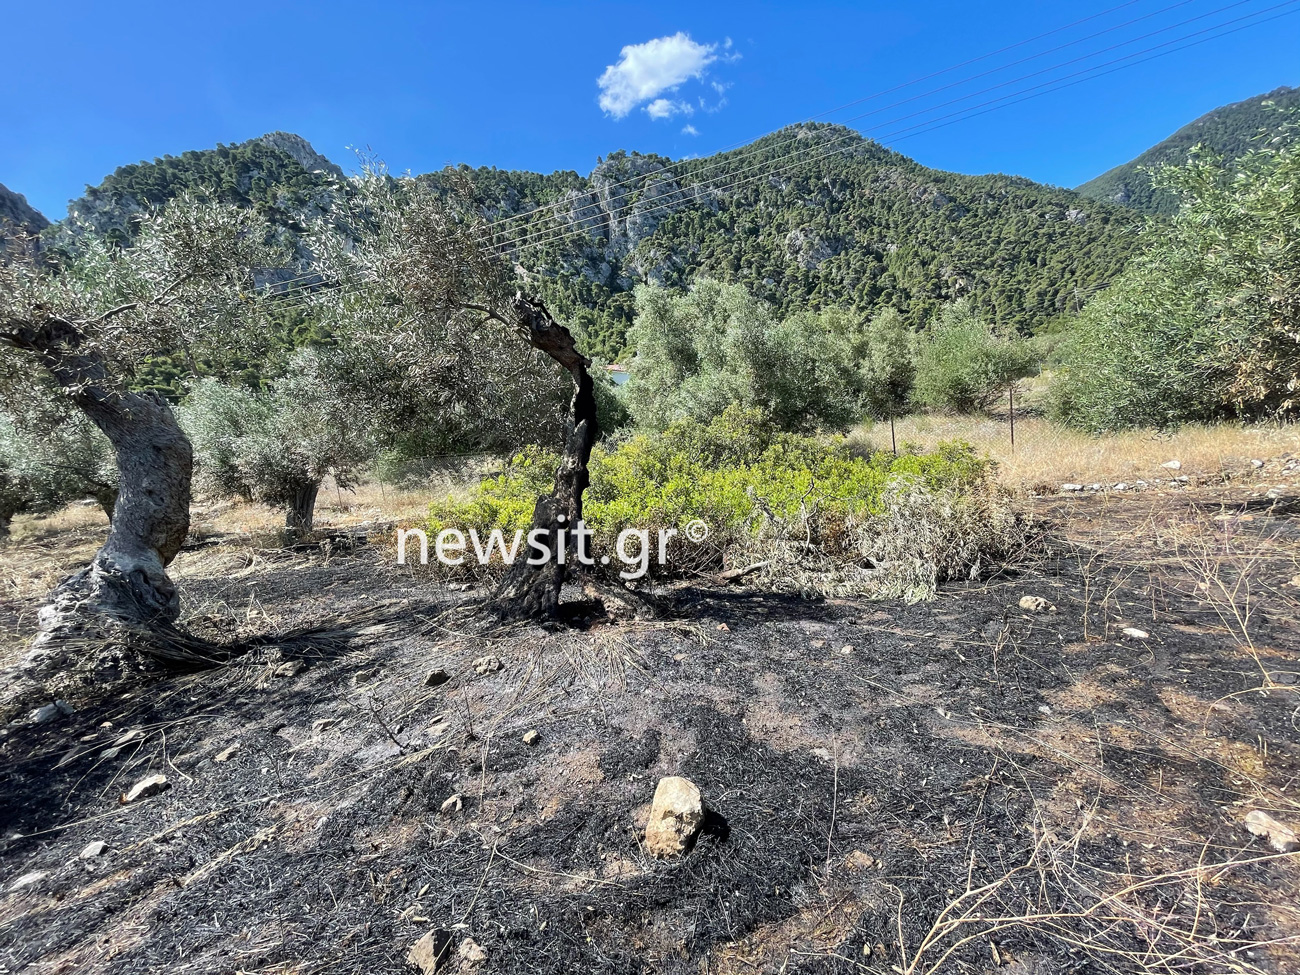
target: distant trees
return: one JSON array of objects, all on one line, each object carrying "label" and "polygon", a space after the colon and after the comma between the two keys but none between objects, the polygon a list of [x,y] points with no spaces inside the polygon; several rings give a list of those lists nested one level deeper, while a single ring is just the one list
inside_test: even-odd
[{"label": "distant trees", "polygon": [[356,408],[355,403],[339,393],[346,388],[327,353],[305,349],[292,357],[283,375],[258,391],[205,378],[194,385],[179,412],[180,423],[194,444],[196,476],[199,488],[217,496],[235,496],[284,509],[286,533],[293,538],[313,530],[315,502],[322,482],[330,474],[341,488],[351,487],[375,455],[377,440],[371,417]]},{"label": "distant trees", "polygon": [[19,513],[43,513],[55,510],[75,499],[94,498],[111,521],[118,491],[118,476],[108,439],[87,419],[52,400],[34,399],[20,417],[0,412],[0,537],[9,535],[11,519]]},{"label": "distant trees", "polygon": [[1300,150],[1281,138],[1247,154],[1230,167],[1217,158],[1197,154],[1187,166],[1162,168],[1154,176],[1155,185],[1177,194],[1181,207],[1171,226],[1153,226],[1146,229],[1147,247],[1136,257],[1122,278],[1087,306],[1062,355],[1066,369],[1054,392],[1055,417],[1096,432],[1132,426],[1162,426],[1221,417],[1293,419],[1300,411],[1300,194]]},{"label": "distant trees", "polygon": [[684,294],[644,285],[636,290],[637,317],[628,338],[637,351],[636,365],[627,388],[628,405],[635,422],[650,429],[662,429],[680,418],[708,422],[733,403],[763,411],[779,429],[793,431],[845,427],[859,418],[858,392],[851,368],[848,343],[825,316],[805,312],[780,320],[767,303],[753,297],[741,286],[700,279]]},{"label": "distant trees", "polygon": [[897,449],[894,427],[895,419],[907,411],[916,378],[916,335],[906,327],[902,316],[896,309],[886,308],[876,313],[864,329],[857,349],[862,377],[863,405],[869,416],[890,421],[892,447]]},{"label": "distant trees", "polygon": [[985,322],[972,304],[964,298],[945,306],[922,337],[917,354],[915,378],[915,400],[926,407],[961,413],[974,413],[986,410],[1007,391],[1012,382],[1029,374],[1036,364],[1034,355],[1028,344],[1019,338],[1002,335]]}]

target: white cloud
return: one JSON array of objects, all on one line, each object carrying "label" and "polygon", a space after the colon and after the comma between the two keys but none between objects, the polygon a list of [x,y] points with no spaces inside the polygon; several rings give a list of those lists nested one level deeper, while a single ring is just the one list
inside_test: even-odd
[{"label": "white cloud", "polygon": [[676,101],[664,98],[658,98],[646,105],[645,110],[652,120],[668,119],[678,114],[689,116],[693,114],[695,109],[690,103],[683,101]]},{"label": "white cloud", "polygon": [[684,31],[677,34],[623,47],[618,62],[607,67],[597,82],[600,90],[599,103],[601,109],[615,118],[622,118],[643,102],[652,102],[646,107],[652,118],[669,118],[674,112],[667,106],[684,104],[657,97],[665,92],[672,91],[688,80],[701,78],[710,64],[717,60],[717,45],[696,43]]},{"label": "white cloud", "polygon": [[698,136],[699,134],[698,130],[691,124],[687,124],[682,128],[681,133],[692,136]]}]

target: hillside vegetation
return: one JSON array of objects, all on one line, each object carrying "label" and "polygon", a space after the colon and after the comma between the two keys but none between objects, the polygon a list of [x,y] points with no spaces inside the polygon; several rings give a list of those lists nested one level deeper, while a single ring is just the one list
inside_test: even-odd
[{"label": "hillside vegetation", "polygon": [[[913,328],[923,325],[941,304],[963,296],[998,327],[1028,333],[1079,304],[1078,292],[1116,277],[1134,246],[1131,212],[1014,176],[967,176],[930,169],[839,126],[809,125],[783,129],[740,149],[701,159],[679,161],[620,151],[608,155],[586,178],[570,171],[547,174],[468,167],[421,177],[443,192],[469,176],[477,206],[493,222],[498,246],[558,316],[577,327],[589,353],[608,360],[623,354],[633,314],[633,290],[642,282],[684,287],[699,275],[743,286],[784,313],[841,304],[863,314],[893,306]],[[132,218],[144,208],[189,190],[260,210],[281,236],[295,244],[306,225],[322,215],[341,223],[348,189],[303,140],[277,133],[237,146],[224,146],[122,167],[73,205],[68,223],[117,239],[129,236]],[[282,280],[310,271],[311,257],[299,248],[293,270],[276,275]]]},{"label": "hillside vegetation", "polygon": [[1153,185],[1147,169],[1164,164],[1181,165],[1186,163],[1191,149],[1199,144],[1213,154],[1232,160],[1240,158],[1252,148],[1260,148],[1259,136],[1262,130],[1276,132],[1285,117],[1278,112],[1300,106],[1300,89],[1283,86],[1271,92],[1214,109],[1181,128],[1134,159],[1110,170],[1076,188],[1079,193],[1092,199],[1119,203],[1145,213],[1171,215],[1178,210],[1178,196],[1169,189]]}]

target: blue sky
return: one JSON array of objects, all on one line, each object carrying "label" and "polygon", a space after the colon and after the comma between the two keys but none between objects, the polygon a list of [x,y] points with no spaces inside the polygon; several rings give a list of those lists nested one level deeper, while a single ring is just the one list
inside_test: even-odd
[{"label": "blue sky", "polygon": [[[0,181],[56,219],[70,200],[121,164],[250,138],[277,129],[299,133],[346,169],[354,159],[347,147],[369,147],[396,170],[428,171],[448,163],[585,172],[614,148],[701,156],[1092,15],[1103,15],[1036,42],[827,117],[832,122],[875,111],[848,123],[930,166],[966,172],[1002,171],[1070,187],[1126,160],[1209,108],[1300,81],[1300,13],[973,118],[897,141],[889,135],[962,106],[888,124],[922,108],[1055,65],[1154,30],[1162,33],[970,100],[971,104],[1029,87],[1221,23],[1300,10],[1300,0],[1275,10],[1275,0],[1220,0],[1136,0],[1106,14],[1119,0],[1060,3],[881,2],[568,4],[528,3],[275,3],[220,5],[64,1],[8,5],[6,59],[0,102]],[[892,103],[1137,18],[1144,20],[1032,61],[889,109]]]}]

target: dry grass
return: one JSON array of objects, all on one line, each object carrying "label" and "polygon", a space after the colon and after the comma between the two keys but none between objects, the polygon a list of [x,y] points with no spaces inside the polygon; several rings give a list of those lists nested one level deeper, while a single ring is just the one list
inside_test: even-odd
[{"label": "dry grass", "polygon": [[[1182,473],[1195,478],[1249,469],[1251,459],[1267,460],[1297,449],[1300,432],[1295,426],[1189,425],[1173,432],[1136,431],[1098,436],[1064,428],[1039,417],[1023,417],[1016,420],[1016,448],[1011,447],[1009,426],[1006,417],[930,416],[917,415],[896,421],[898,445],[914,444],[927,451],[944,441],[967,441],[998,463],[1000,477],[1007,486],[1019,489],[1056,491],[1062,483],[1117,483],[1170,478],[1170,472],[1160,466],[1171,459],[1181,461]],[[889,429],[887,423],[857,427],[849,436],[857,444],[889,448]]]}]

